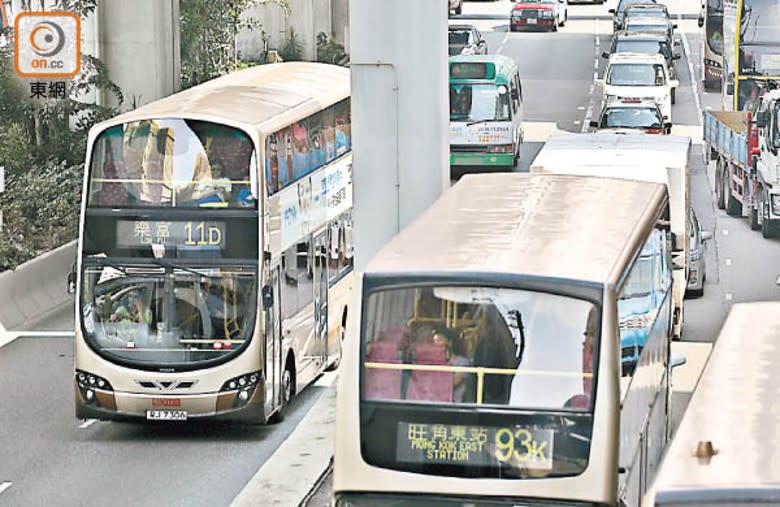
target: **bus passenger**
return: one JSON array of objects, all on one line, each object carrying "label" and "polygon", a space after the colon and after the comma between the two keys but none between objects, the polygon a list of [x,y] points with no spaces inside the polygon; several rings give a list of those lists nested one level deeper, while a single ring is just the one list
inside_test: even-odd
[{"label": "bus passenger", "polygon": [[138,291],[133,290],[123,302],[118,305],[110,316],[109,321],[116,322],[129,322],[150,324],[152,319],[151,310],[145,306],[142,298]]},{"label": "bus passenger", "polygon": [[[448,352],[449,365],[459,367],[466,367],[471,366],[471,361],[468,359],[464,341],[458,335],[448,328],[440,328],[434,335],[434,343],[442,343],[446,345]],[[466,392],[467,386],[473,384],[473,374],[460,372],[454,372],[453,397],[453,403],[473,402],[473,399],[466,400]]]},{"label": "bus passenger", "polygon": [[[506,369],[514,369],[518,366],[515,354],[515,347],[512,335],[502,315],[494,306],[490,306],[486,311],[485,319],[479,330],[479,337],[474,349],[473,360],[474,366],[480,367]],[[481,403],[506,405],[509,400],[513,376],[500,374],[485,374],[483,384],[483,395]]]}]

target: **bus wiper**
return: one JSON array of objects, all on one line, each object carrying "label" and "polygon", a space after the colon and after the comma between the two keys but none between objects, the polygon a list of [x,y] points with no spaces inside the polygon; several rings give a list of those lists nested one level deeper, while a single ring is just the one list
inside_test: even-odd
[{"label": "bus wiper", "polygon": [[160,267],[185,271],[200,277],[213,278],[220,278],[220,275],[214,275],[202,273],[196,270],[182,266],[176,264],[168,261],[156,258],[150,258],[146,260],[149,260],[154,264]]},{"label": "bus wiper", "polygon": [[525,345],[525,338],[524,327],[522,319],[522,313],[518,310],[510,310],[508,313],[514,317],[516,321],[516,327],[519,331],[520,342],[517,344],[518,348],[516,353],[518,361],[518,364],[522,362],[522,358],[524,353]]},{"label": "bus wiper", "polygon": [[118,264],[103,254],[99,256],[91,256],[84,260],[96,260],[99,265],[104,266],[108,266],[122,273],[123,275],[128,276],[126,268]]},{"label": "bus wiper", "polygon": [[494,118],[484,118],[486,119],[477,120],[466,123],[467,128],[469,126],[470,126],[481,123],[496,121],[495,120]]}]

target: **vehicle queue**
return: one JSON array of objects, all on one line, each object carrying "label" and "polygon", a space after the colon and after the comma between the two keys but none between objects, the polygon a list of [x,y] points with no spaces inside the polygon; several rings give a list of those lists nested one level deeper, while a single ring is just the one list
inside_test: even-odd
[{"label": "vehicle queue", "polygon": [[[709,477],[704,466],[680,480],[703,417],[714,414],[716,398],[698,405],[667,464],[662,462],[670,432],[670,375],[686,359],[671,356],[671,342],[680,332],[684,296],[701,296],[706,278],[704,254],[711,232],[702,230],[690,202],[690,138],[670,135],[677,86],[675,26],[665,6],[652,0],[621,0],[614,14],[614,34],[603,81],[602,113],[591,125],[596,133],[560,135],[555,142],[580,144],[580,153],[563,146],[560,159],[548,140],[528,175],[466,175],[374,257],[356,283],[357,307],[351,317],[338,398],[333,490],[335,506],[392,505],[640,505],[682,505],[710,505],[726,494],[732,501],[776,499],[777,489],[744,473],[734,486],[721,484],[730,463],[719,464],[722,479]],[[567,20],[566,1],[525,0],[512,6],[509,31],[541,28],[556,32]],[[451,114],[456,115],[457,80],[486,78],[498,57],[474,57],[467,51],[450,59]],[[707,396],[717,392],[717,375],[746,361],[707,366]],[[451,119],[451,161],[465,148],[459,141],[464,126],[454,115]],[[500,141],[484,135],[467,150],[489,154]],[[757,121],[772,147],[773,105]],[[729,326],[730,348],[737,344],[738,322],[752,323],[743,310]],[[710,442],[699,442],[701,466],[718,454]],[[741,457],[745,453],[721,435],[730,456]],[[600,262],[606,262],[614,280],[594,274]],[[708,427],[728,431],[716,418],[708,417]],[[495,122],[481,117],[466,122],[464,127]],[[507,91],[498,88],[492,103],[501,104]],[[659,484],[647,495],[659,469],[663,470]],[[599,231],[584,238],[582,231]],[[584,336],[579,347],[574,336]]]},{"label": "vehicle queue", "polygon": [[[271,70],[303,75],[328,70],[341,85],[337,90],[310,77],[310,88],[286,91],[308,105],[293,118],[270,111],[256,125],[244,120],[244,108],[229,110],[236,118],[182,114],[178,106],[188,93],[160,102],[169,109],[143,110],[98,126],[91,134],[78,266],[79,322],[75,378],[76,416],[112,419],[180,420],[203,417],[227,417],[260,422],[280,421],[291,398],[326,368],[343,361],[338,391],[333,493],[336,506],[429,505],[638,505],[653,483],[670,437],[671,372],[685,360],[671,358],[671,341],[680,334],[684,289],[703,290],[702,250],[710,234],[700,229],[689,201],[689,138],[669,136],[676,81],[672,72],[675,25],[652,0],[622,0],[614,13],[616,33],[604,81],[604,109],[590,137],[572,133],[569,138],[680,144],[681,162],[643,165],[648,176],[628,174],[630,167],[615,166],[606,171],[539,170],[532,174],[472,174],[460,180],[371,260],[365,272],[352,275],[349,99],[346,75],[332,65],[281,63]],[[477,29],[461,23],[449,30],[451,165],[516,167],[523,138],[523,91],[518,65],[506,56],[492,55]],[[540,1],[537,9],[514,6],[509,29],[535,24],[557,30],[568,18],[566,0]],[[175,378],[187,381],[165,389],[196,389],[176,411],[163,402],[157,379]],[[203,89],[231,104],[233,90],[260,71],[245,71]],[[169,162],[175,143],[191,139],[193,165],[175,171]],[[251,235],[254,251],[232,252],[220,238],[228,234]],[[617,46],[633,34],[646,35],[647,47],[620,51]],[[317,175],[326,199],[313,211],[312,176]],[[170,233],[160,241],[146,241],[139,223],[159,237],[160,223]],[[111,243],[99,242],[98,226],[116,231]],[[767,137],[775,118],[768,113],[759,119]],[[306,157],[325,145],[318,163]]]}]

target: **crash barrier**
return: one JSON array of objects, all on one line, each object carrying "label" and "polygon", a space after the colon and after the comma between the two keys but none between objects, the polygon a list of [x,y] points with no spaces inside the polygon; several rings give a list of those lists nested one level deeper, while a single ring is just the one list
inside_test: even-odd
[{"label": "crash barrier", "polygon": [[33,259],[12,270],[0,273],[0,330],[24,330],[28,329],[70,303],[73,296],[67,293],[67,277],[76,258],[77,242],[73,241]]}]

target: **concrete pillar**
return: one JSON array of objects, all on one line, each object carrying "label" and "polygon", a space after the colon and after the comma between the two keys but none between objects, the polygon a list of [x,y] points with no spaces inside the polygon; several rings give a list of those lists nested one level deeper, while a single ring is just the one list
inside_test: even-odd
[{"label": "concrete pillar", "polygon": [[349,54],[349,0],[332,0],[332,27],[333,37],[336,42],[343,45],[347,54]]},{"label": "concrete pillar", "polygon": [[389,240],[424,211],[449,185],[448,144],[448,93],[447,10],[442,0],[353,0],[350,4],[351,82],[352,108],[355,267],[362,272],[370,259]]},{"label": "concrete pillar", "polygon": [[[95,13],[98,18],[91,23],[84,23],[88,30],[96,31],[98,56],[107,67],[110,79],[122,89],[125,98],[124,109],[144,104],[171,94],[180,89],[180,68],[179,0],[101,0]],[[104,94],[101,101],[108,106],[115,106],[112,94]]]}]

